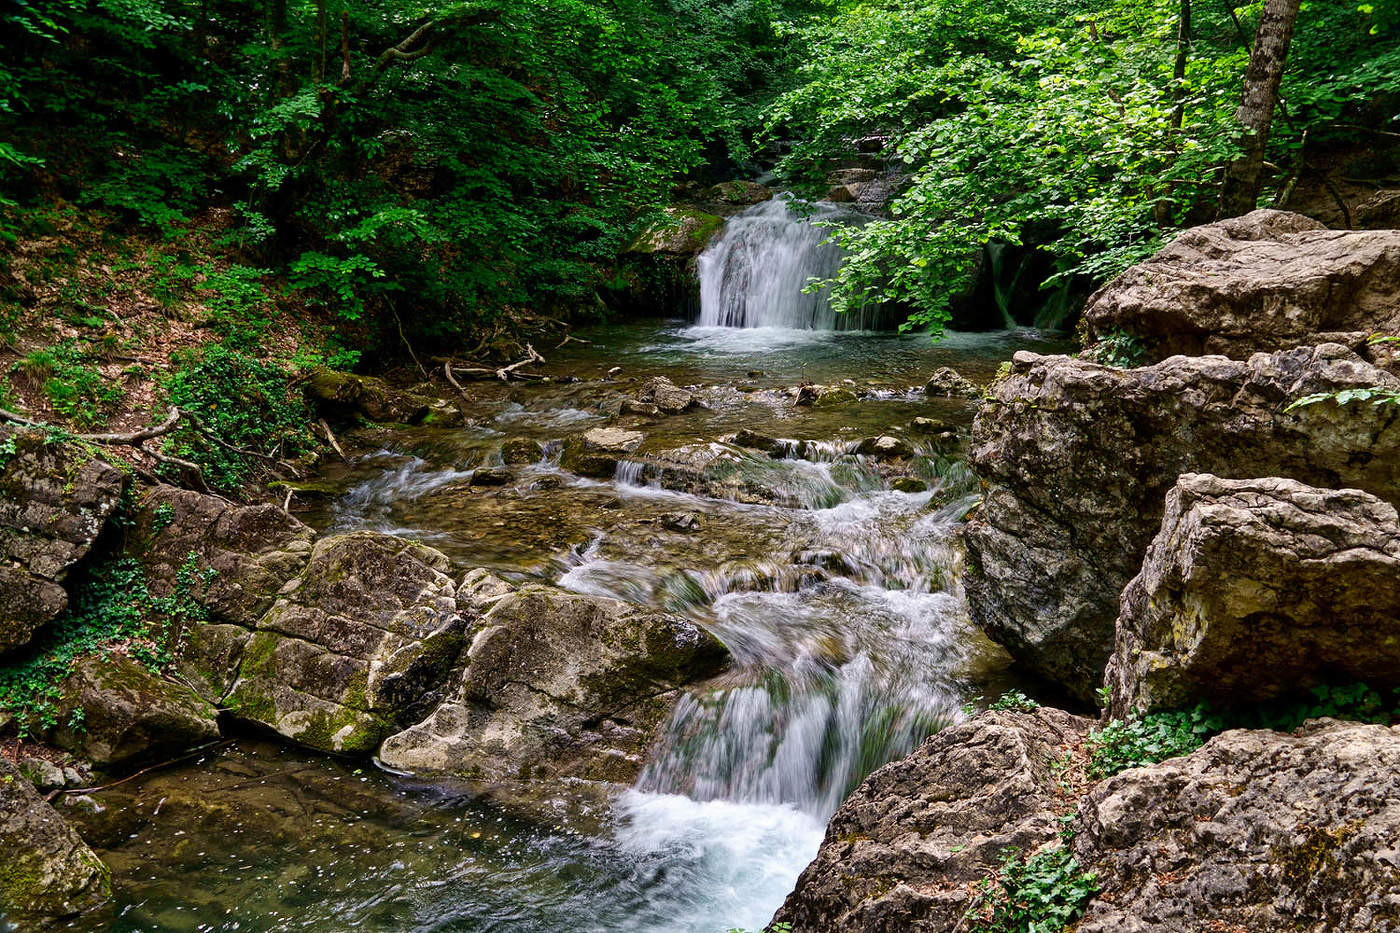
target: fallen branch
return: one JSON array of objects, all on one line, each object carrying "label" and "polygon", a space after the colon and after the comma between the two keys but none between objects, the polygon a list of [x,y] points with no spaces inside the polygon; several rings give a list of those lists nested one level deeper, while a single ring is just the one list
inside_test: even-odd
[{"label": "fallen branch", "polygon": [[232,744],[233,740],[225,739],[199,747],[182,756],[141,769],[126,777],[111,783],[91,787],[70,789],[60,788],[49,793],[45,798],[47,802],[52,803],[60,796],[74,794],[86,794],[100,792],[129,782],[147,773],[189,760],[200,756],[211,750]]},{"label": "fallen branch", "polygon": [[564,338],[554,349],[559,349],[571,342],[582,343],[580,344],[591,345],[592,341],[582,338],[577,337],[571,334],[566,334]]},{"label": "fallen branch", "polygon": [[319,423],[330,445],[343,462],[349,464],[350,460],[343,451],[325,418],[319,418]]},{"label": "fallen branch", "polygon": [[503,381],[509,381],[510,375],[523,366],[533,363],[545,363],[544,358],[537,353],[531,344],[526,343],[526,349],[528,354],[526,358],[514,363],[496,370],[497,377]]},{"label": "fallen branch", "polygon": [[454,378],[452,367],[452,362],[449,360],[443,364],[443,370],[445,378],[464,401],[471,401],[458,381]]},{"label": "fallen branch", "polygon": [[[125,445],[138,446],[146,440],[167,434],[177,426],[182,412],[178,407],[172,406],[168,411],[166,419],[160,424],[128,433],[77,434],[72,436],[79,440],[106,445]],[[15,413],[0,409],[0,418],[32,427],[48,428],[52,425],[23,417]]]}]

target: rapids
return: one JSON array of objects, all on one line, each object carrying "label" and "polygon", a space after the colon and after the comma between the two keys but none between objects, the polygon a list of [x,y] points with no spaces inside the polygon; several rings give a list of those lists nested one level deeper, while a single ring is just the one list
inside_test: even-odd
[{"label": "rapids", "polygon": [[[120,913],[110,930],[392,930],[704,933],[763,928],[821,842],[825,821],[863,776],[961,715],[964,703],[1008,686],[1004,656],[970,626],[961,592],[958,527],[976,492],[961,458],[909,430],[915,416],[968,424],[972,402],[925,397],[919,385],[940,365],[985,382],[1016,348],[1057,346],[1030,332],[951,336],[944,343],[893,333],[691,326],[672,322],[595,328],[548,356],[553,382],[527,385],[475,384],[474,423],[452,430],[368,428],[352,439],[373,451],[325,479],[340,491],[302,514],[321,529],[372,528],[425,541],[462,564],[686,614],[724,640],[735,657],[732,671],[683,697],[635,787],[618,791],[607,810],[586,821],[545,824],[524,821],[453,789],[247,739],[183,767],[153,773],[97,796],[98,847],[116,873]],[[643,456],[678,449],[723,454],[724,469],[773,496],[750,502],[677,491],[628,462],[607,482],[576,477],[558,466],[561,440],[610,419],[643,379],[660,373],[696,389],[705,407],[644,425]],[[894,492],[874,462],[853,452],[861,438],[884,433],[908,439],[927,492]],[[473,470],[502,465],[502,441],[522,436],[541,442],[538,461],[514,467],[507,487],[473,486]],[[788,389],[800,383],[845,381],[861,400],[832,409],[795,408]],[[733,446],[726,439],[741,428],[790,441],[779,458]]]}]

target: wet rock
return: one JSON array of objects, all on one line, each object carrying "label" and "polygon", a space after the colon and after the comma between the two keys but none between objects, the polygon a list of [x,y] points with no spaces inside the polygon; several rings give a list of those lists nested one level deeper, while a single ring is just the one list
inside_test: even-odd
[{"label": "wet rock", "polygon": [[467,621],[458,609],[448,559],[433,549],[395,537],[372,532],[360,532],[318,540],[303,575],[288,585],[246,644],[228,704],[235,717],[269,727],[289,739],[323,751],[365,753],[373,751],[383,737],[417,719],[442,696],[443,684],[461,649]]},{"label": "wet rock", "polygon": [[1052,765],[1085,738],[1091,722],[1057,710],[1039,709],[1033,713],[989,712],[932,736],[909,757],[878,769],[846,800],[829,824],[821,848],[774,919],[791,923],[795,933],[895,933],[958,930],[980,882],[998,866],[1009,846],[1027,851],[1058,838],[1061,815],[1070,810]]},{"label": "wet rock", "polygon": [[57,764],[44,758],[32,757],[25,757],[18,762],[18,771],[38,789],[42,791],[47,791],[63,787],[67,784],[63,768]]},{"label": "wet rock", "polygon": [[501,450],[502,458],[506,464],[511,465],[533,464],[541,460],[544,456],[543,447],[539,442],[529,438],[517,437],[507,439],[502,443]]},{"label": "wet rock", "polygon": [[392,388],[378,378],[352,374],[323,368],[313,370],[304,383],[307,399],[328,414],[345,419],[360,417],[374,422],[410,424],[423,423],[431,413],[439,412],[442,406],[434,404],[436,400]]},{"label": "wet rock", "polygon": [[466,574],[458,586],[458,600],[478,613],[484,613],[501,598],[515,591],[514,586],[487,570],[480,568],[476,568]]},{"label": "wet rock", "polygon": [[733,436],[732,443],[737,446],[761,451],[772,454],[781,451],[783,444],[776,438],[747,429],[742,429]]},{"label": "wet rock", "polygon": [[924,417],[915,417],[910,423],[909,430],[915,433],[927,435],[937,435],[952,431],[956,431],[956,427],[950,423],[939,419]]},{"label": "wet rock", "polygon": [[661,526],[669,530],[685,533],[695,533],[703,530],[703,519],[697,512],[685,512],[665,513],[659,518]]},{"label": "wet rock", "polygon": [[819,408],[826,407],[831,407],[856,401],[858,396],[851,389],[841,386],[803,385],[797,391],[794,404],[800,407],[810,406]]},{"label": "wet rock", "polygon": [[650,402],[644,402],[633,399],[624,399],[621,403],[619,411],[623,415],[631,415],[651,418],[658,417],[662,412],[657,405]]},{"label": "wet rock", "polygon": [[723,218],[692,207],[677,205],[666,208],[664,217],[645,230],[627,248],[625,252],[636,254],[648,254],[663,253],[689,257],[698,254],[723,225]]},{"label": "wet rock", "polygon": [[876,170],[868,168],[846,168],[832,171],[826,177],[826,183],[833,185],[847,185],[868,183],[877,179],[880,175]]},{"label": "wet rock", "polygon": [[886,435],[877,437],[865,438],[858,444],[856,452],[861,455],[883,460],[908,458],[913,452],[911,446],[905,440]]},{"label": "wet rock", "polygon": [[692,393],[677,386],[664,376],[658,376],[650,380],[637,395],[637,402],[655,405],[660,412],[667,415],[680,414],[693,408],[698,404]]},{"label": "wet rock", "polygon": [[102,768],[115,769],[158,760],[216,740],[219,736],[215,709],[188,688],[171,683],[129,657],[115,654],[82,658],[60,686],[62,698],[57,707],[58,727],[47,736],[51,742]]},{"label": "wet rock", "polygon": [[1159,530],[1166,494],[1183,472],[1208,472],[1223,476],[1276,475],[1323,487],[1355,487],[1393,503],[1400,502],[1400,414],[1391,406],[1318,404],[1286,412],[1289,401],[1313,393],[1374,384],[1400,388],[1400,380],[1366,363],[1341,345],[1325,345],[1254,356],[1248,361],[1177,357],[1151,367],[1125,371],[1070,358],[1016,354],[1011,375],[997,384],[994,400],[983,406],[974,427],[971,466],[987,486],[985,500],[964,531],[969,564],[965,583],[974,620],[1026,665],[1088,700],[1099,685],[1111,648],[1120,595]]},{"label": "wet rock", "polygon": [[1158,254],[1121,274],[1092,297],[1083,316],[1091,340],[1122,331],[1145,341],[1154,360],[1177,354],[1220,353],[1243,359],[1253,352],[1280,350],[1321,342],[1320,334],[1354,331],[1362,338],[1373,332],[1400,332],[1400,230],[1330,230],[1302,215],[1260,209],[1247,215],[1187,230]]},{"label": "wet rock", "polygon": [[506,485],[512,480],[512,475],[509,470],[489,467],[481,467],[473,470],[469,481],[471,486],[498,487]]},{"label": "wet rock", "polygon": [[468,650],[469,660],[452,697],[418,724],[385,740],[379,756],[388,766],[424,773],[453,773],[489,783],[580,779],[628,783],[636,777],[654,731],[664,720],[680,686],[720,671],[728,655],[709,634],[684,620],[639,609],[618,601],[529,585],[499,597],[484,616]]},{"label": "wet rock", "polygon": [[1201,931],[1303,930],[1354,933],[1396,929],[1400,924],[1400,866],[1395,841],[1400,831],[1400,735],[1395,728],[1318,720],[1291,736],[1267,731],[1231,731],[1217,737],[1191,755],[1125,772],[1098,785],[1080,802],[1072,850],[1085,870],[1096,872],[1103,893],[1090,902],[1078,933],[1197,933]]},{"label": "wet rock", "polygon": [[50,443],[43,432],[0,427],[0,442],[14,447],[13,455],[0,455],[0,655],[28,644],[34,633],[67,608],[67,594],[63,584],[73,566],[87,555],[119,503],[128,480],[125,473],[74,444]]},{"label": "wet rock", "polygon": [[251,626],[270,608],[282,587],[303,569],[311,552],[314,531],[272,504],[241,506],[220,498],[170,486],[156,486],[142,493],[127,544],[127,553],[140,561],[153,594],[162,596],[174,591],[178,576],[192,554],[199,570],[214,571],[207,585],[195,588],[192,595],[209,610],[213,621]]},{"label": "wet rock", "polygon": [[637,450],[644,438],[641,433],[618,428],[593,428],[582,435],[570,438],[565,444],[561,460],[563,467],[581,475],[600,478],[610,478],[615,474],[618,462]]},{"label": "wet rock", "polygon": [[1259,701],[1311,686],[1325,679],[1363,682],[1379,687],[1400,685],[1400,527],[1394,507],[1358,490],[1324,490],[1286,479],[1224,480],[1211,475],[1184,474],[1168,495],[1161,530],[1148,548],[1142,569],[1123,592],[1114,653],[1105,679],[1112,688],[1111,714],[1124,718],[1132,711],[1184,707],[1204,699],[1220,704]]},{"label": "wet rock", "polygon": [[111,896],[109,871],[75,832],[5,757],[0,754],[0,851],[5,852],[0,862],[0,917],[25,929],[41,927],[100,905]]},{"label": "wet rock", "polygon": [[949,367],[940,367],[933,375],[925,385],[925,393],[932,397],[948,397],[979,398],[982,394],[978,387],[962,376],[955,370]]},{"label": "wet rock", "polygon": [[896,491],[906,493],[921,493],[928,490],[928,484],[923,480],[913,477],[898,477],[891,484],[891,488]]},{"label": "wet rock", "polygon": [[744,180],[737,180],[716,184],[702,192],[702,197],[710,201],[714,201],[733,206],[750,206],[772,199],[774,193],[768,188],[755,182]]}]

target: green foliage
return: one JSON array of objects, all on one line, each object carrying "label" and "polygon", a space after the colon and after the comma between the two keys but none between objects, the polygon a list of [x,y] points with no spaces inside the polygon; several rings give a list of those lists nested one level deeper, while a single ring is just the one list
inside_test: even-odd
[{"label": "green foliage", "polygon": [[82,427],[91,427],[98,424],[119,405],[125,393],[120,383],[109,379],[87,362],[86,354],[71,340],[55,346],[32,351],[11,366],[8,379],[21,378],[40,388],[55,411]]},{"label": "green foliage", "polygon": [[1067,929],[1082,913],[1085,905],[1098,891],[1096,875],[1083,872],[1066,846],[1058,845],[1023,859],[1015,848],[1006,852],[996,874],[983,882],[963,919],[967,929],[989,933],[1054,933]]},{"label": "green foliage", "polygon": [[[1056,286],[1072,278],[1102,281],[1155,251],[1172,230],[1210,217],[1217,198],[1219,170],[1236,153],[1236,111],[1247,54],[1228,6],[1196,3],[1184,79],[1174,77],[1178,0],[1068,0],[990,4],[967,0],[890,0],[840,5],[837,15],[815,22],[806,33],[814,52],[797,86],[770,109],[771,133],[799,140],[779,168],[790,180],[816,182],[830,160],[848,156],[852,137],[881,135],[909,173],[908,183],[892,206],[893,217],[836,232],[852,255],[832,284],[834,304],[852,310],[871,300],[904,302],[915,307],[914,321],[939,330],[948,315],[948,298],[971,282],[980,250],[989,244],[1036,245],[1057,262]],[[1276,121],[1268,157],[1285,169],[1272,180],[1279,189],[1310,168],[1302,143],[1345,134],[1344,121],[1358,123],[1381,88],[1394,86],[1399,17],[1395,0],[1361,11],[1345,0],[1323,0],[1304,5],[1283,88],[1288,118]],[[1243,11],[1244,28],[1251,31],[1258,5]]]},{"label": "green foliage", "polygon": [[[775,923],[763,929],[760,933],[792,933],[793,928],[792,924],[784,921]],[[748,932],[740,928],[731,928],[726,933],[746,933]]]},{"label": "green foliage", "polygon": [[1137,336],[1122,330],[1115,330],[1101,338],[1091,347],[1085,351],[1084,356],[1097,362],[1121,368],[1133,368],[1142,364],[1147,354],[1147,348]]},{"label": "green foliage", "polygon": [[1224,728],[1223,720],[1204,705],[1199,705],[1191,710],[1153,713],[1129,720],[1111,720],[1101,729],[1091,730],[1088,741],[1090,750],[1089,775],[1099,778],[1110,776],[1128,768],[1153,763],[1192,752]]},{"label": "green foliage", "polygon": [[173,662],[182,634],[190,624],[206,620],[206,614],[198,599],[214,576],[212,569],[201,570],[193,552],[177,572],[174,588],[167,596],[155,596],[150,592],[144,572],[135,561],[124,557],[94,566],[74,593],[69,609],[42,632],[35,644],[0,669],[0,710],[15,715],[22,738],[59,726],[60,685],[80,657],[118,649],[152,670],[160,670]]},{"label": "green foliage", "polygon": [[988,709],[1004,711],[1033,712],[1040,708],[1040,704],[1019,691],[1012,690],[1004,693],[994,702],[989,705]]},{"label": "green foliage", "polygon": [[1296,399],[1285,408],[1286,413],[1323,402],[1333,402],[1340,406],[1345,406],[1353,402],[1371,402],[1374,406],[1391,405],[1400,405],[1400,390],[1384,387],[1369,387],[1353,388],[1330,392],[1315,393]]},{"label": "green foliage", "polygon": [[311,449],[315,443],[307,428],[312,418],[305,402],[290,384],[289,376],[275,365],[257,360],[229,347],[217,345],[181,360],[181,365],[163,383],[169,402],[193,414],[228,447],[212,442],[204,432],[179,428],[167,441],[167,452],[198,464],[211,484],[232,491],[255,476],[260,457],[292,458]]}]

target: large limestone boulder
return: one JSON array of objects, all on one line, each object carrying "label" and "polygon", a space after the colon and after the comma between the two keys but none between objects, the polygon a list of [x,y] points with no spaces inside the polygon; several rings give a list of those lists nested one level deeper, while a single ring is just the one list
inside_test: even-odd
[{"label": "large limestone boulder", "polygon": [[1125,719],[1132,711],[1183,707],[1204,699],[1220,704],[1263,700],[1329,679],[1366,682],[1374,686],[1400,685],[1400,526],[1395,507],[1361,491],[1320,489],[1287,479],[1224,480],[1211,475],[1184,474],[1168,495],[1161,530],[1149,547],[1141,570],[1123,592],[1114,653],[1105,678],[1112,689],[1111,714]]},{"label": "large limestone boulder", "polygon": [[1363,933],[1400,929],[1400,857],[1395,846],[1400,830],[1400,730],[1320,719],[1291,736],[1265,731],[1232,731],[1219,736],[1189,756],[1125,772],[1100,784],[1080,802],[1072,850],[1085,869],[1096,873],[1103,892],[1089,904],[1078,933],[1181,933],[1295,930],[1310,933]]},{"label": "large limestone boulder", "polygon": [[143,493],[127,540],[127,551],[141,563],[153,593],[164,596],[174,588],[178,574],[192,553],[200,569],[214,572],[208,582],[194,594],[217,622],[251,626],[270,608],[282,587],[305,567],[315,534],[309,527],[271,504],[241,506],[223,499],[169,486],[157,486]]},{"label": "large limestone boulder", "polygon": [[0,927],[10,929],[6,922],[22,930],[36,929],[100,905],[110,897],[110,875],[106,867],[53,808],[39,794],[4,755],[0,754],[0,863]]},{"label": "large limestone boulder", "polygon": [[329,415],[344,419],[362,418],[378,423],[420,424],[430,423],[445,427],[462,424],[463,417],[459,409],[447,402],[394,388],[380,379],[318,367],[307,377],[304,389],[307,400]]},{"label": "large limestone boulder", "polygon": [[911,756],[878,769],[848,798],[831,821],[816,859],[805,869],[775,920],[790,922],[795,933],[927,933],[959,930],[981,882],[998,866],[1009,847],[1028,852],[1056,839],[1072,801],[1058,783],[1053,765],[1084,740],[1091,722],[1051,708],[1028,713],[991,712],[932,736]]},{"label": "large limestone boulder", "polygon": [[1359,343],[1374,332],[1400,333],[1400,230],[1330,230],[1303,215],[1260,209],[1249,214],[1187,230],[1155,256],[1131,268],[1096,292],[1085,309],[1084,320],[1089,336],[1096,339],[1120,330],[1143,339],[1156,360],[1175,354],[1219,353],[1242,359],[1255,352],[1278,350],[1321,341],[1319,335],[1352,332]]},{"label": "large limestone boulder", "polygon": [[0,443],[14,452],[0,452],[0,655],[28,644],[35,632],[64,610],[69,602],[63,584],[72,567],[87,555],[118,505],[127,483],[127,474],[73,444],[51,443],[42,432],[0,427]]},{"label": "large limestone boulder", "polygon": [[60,686],[62,698],[57,707],[58,726],[48,737],[53,743],[102,768],[117,769],[141,762],[151,762],[218,739],[217,711],[188,688],[164,679],[130,658],[116,653],[82,658]]},{"label": "large limestone boulder", "polygon": [[1208,472],[1225,477],[1282,476],[1321,487],[1353,487],[1393,504],[1400,500],[1400,411],[1393,406],[1316,404],[1286,412],[1289,401],[1305,395],[1373,384],[1400,388],[1400,380],[1370,365],[1339,344],[1256,355],[1247,360],[1176,357],[1150,367],[1126,371],[1071,358],[1016,354],[1010,376],[998,383],[974,425],[970,464],[986,486],[985,500],[965,529],[969,565],[965,583],[974,620],[1025,664],[1088,700],[1099,685],[1112,647],[1121,591],[1140,568],[1148,546],[1159,530],[1167,492],[1182,473]]},{"label": "large limestone boulder", "polygon": [[726,651],[712,636],[688,622],[609,599],[532,585],[504,594],[495,578],[484,577],[472,584],[473,600],[487,609],[472,640],[467,662],[453,695],[421,722],[385,740],[379,756],[389,766],[422,773],[452,773],[485,782],[585,780],[630,783],[641,769],[644,752],[683,685],[719,672],[727,660]]},{"label": "large limestone boulder", "polygon": [[290,582],[241,647],[227,652],[239,665],[226,704],[236,717],[268,727],[286,737],[322,751],[372,753],[382,738],[421,717],[441,695],[442,685],[462,646],[466,620],[458,609],[448,559],[432,548],[376,532],[359,532],[318,540],[302,575]]}]

